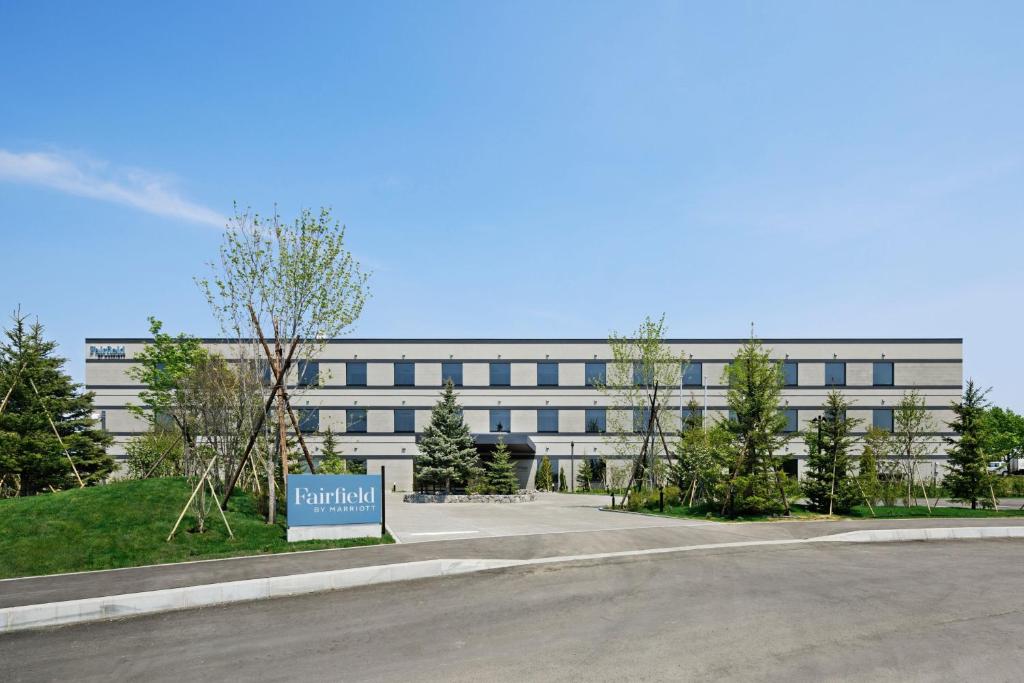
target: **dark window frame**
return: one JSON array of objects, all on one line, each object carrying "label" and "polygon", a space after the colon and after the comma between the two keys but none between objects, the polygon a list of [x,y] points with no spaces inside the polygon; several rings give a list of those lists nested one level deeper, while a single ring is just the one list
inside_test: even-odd
[{"label": "dark window frame", "polygon": [[[607,433],[607,408],[587,408],[585,411],[585,422],[584,429],[585,433],[595,433],[600,434]],[[591,427],[591,423],[596,423],[598,427],[592,431]]]},{"label": "dark window frame", "polygon": [[[363,408],[349,408],[345,410],[346,416],[346,433],[367,433],[368,429],[368,416],[367,409]],[[362,429],[353,428],[353,424],[359,425],[353,419],[353,414],[361,414]]]},{"label": "dark window frame", "polygon": [[[541,408],[537,410],[537,432],[545,434],[558,434],[560,426],[559,421],[559,409],[555,408]],[[543,428],[544,424],[544,420],[542,420],[542,413],[550,417],[553,415],[553,423],[554,429],[549,429]]]},{"label": "dark window frame", "polygon": [[[416,386],[415,381],[415,362],[411,361],[395,361],[393,364],[393,382],[395,387],[412,387]],[[408,371],[408,381],[400,381],[400,370],[403,375]],[[401,379],[405,380],[404,375]]]},{"label": "dark window frame", "polygon": [[[891,361],[874,361],[872,364],[872,386],[880,387],[883,386],[894,386],[894,363]],[[888,382],[878,382],[878,369],[886,365],[888,369]]]},{"label": "dark window frame", "polygon": [[[874,408],[872,411],[872,427],[878,427],[892,434],[894,427],[894,410],[891,408]],[[887,425],[880,425],[878,421],[879,414],[887,414],[888,416]]]},{"label": "dark window frame", "polygon": [[[788,387],[792,387],[799,386],[799,361],[784,360],[782,366],[783,382],[783,386]],[[787,375],[787,368],[792,368],[793,376],[793,381],[789,382]]]},{"label": "dark window frame", "polygon": [[[847,386],[847,363],[844,361],[826,361],[824,364],[824,386],[832,387]],[[835,367],[840,367],[842,370],[842,382],[829,382],[830,366]]]},{"label": "dark window frame", "polygon": [[[683,365],[681,379],[683,386],[703,386],[703,361],[691,361]],[[696,369],[697,378],[696,382],[691,381],[694,369]]]},{"label": "dark window frame", "polygon": [[[313,407],[300,407],[296,409],[296,419],[298,423],[299,431],[304,434],[315,433],[319,431],[319,408]],[[312,420],[313,424],[309,425]]]},{"label": "dark window frame", "polygon": [[[353,361],[345,363],[346,381],[346,386],[357,386],[364,387],[368,386],[368,369],[366,361]],[[358,368],[362,375],[362,381],[353,381],[352,374],[352,370]]]},{"label": "dark window frame", "polygon": [[[297,387],[313,387],[319,385],[319,361],[309,360],[300,360],[297,365]],[[309,372],[309,368],[313,368],[313,374],[312,381],[310,381]]]},{"label": "dark window frame", "polygon": [[[506,361],[491,361],[489,364],[489,386],[494,387],[506,387],[511,386],[511,363]],[[505,374],[507,378],[503,382],[500,375],[496,378],[496,372]]]},{"label": "dark window frame", "polygon": [[[598,385],[591,381],[593,377],[599,376],[602,385],[607,384],[607,363],[604,361],[587,361],[584,368],[585,372],[584,385],[590,387],[594,387]],[[591,372],[592,367],[595,369],[600,367],[600,372],[596,373],[597,374]]]},{"label": "dark window frame", "polygon": [[[554,361],[543,361],[536,364],[537,374],[537,386],[559,386],[559,363]],[[542,367],[550,371],[553,367],[553,382],[550,377],[542,381]]]},{"label": "dark window frame", "polygon": [[[511,433],[511,410],[506,408],[491,408],[489,411],[489,433]],[[502,423],[500,420],[495,420],[496,414],[500,414],[503,413],[507,417],[506,424],[504,424],[505,429],[501,429]]]},{"label": "dark window frame", "polygon": [[[397,434],[404,434],[415,433],[415,409],[409,408],[395,408],[393,416],[393,432]],[[401,427],[405,427],[405,420],[408,420],[408,429],[404,428],[400,429],[400,422],[399,415],[402,415]]]},{"label": "dark window frame", "polygon": [[[447,379],[451,377],[454,386],[459,387],[463,386],[463,362],[459,361],[443,361],[441,364],[441,382],[443,386]],[[449,370],[453,369],[457,366],[457,373],[445,373],[446,366],[449,366]],[[456,375],[457,374],[457,381],[455,381]]]},{"label": "dark window frame", "polygon": [[[799,432],[799,409],[793,408],[783,408],[779,410],[781,411],[786,419],[786,424],[783,429],[783,433],[788,434],[794,434]],[[792,421],[792,429],[790,424]]]}]

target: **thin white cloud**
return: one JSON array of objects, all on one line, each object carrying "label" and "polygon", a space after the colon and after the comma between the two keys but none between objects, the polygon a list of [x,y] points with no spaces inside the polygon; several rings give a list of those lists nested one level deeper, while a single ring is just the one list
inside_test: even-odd
[{"label": "thin white cloud", "polygon": [[130,168],[116,168],[104,162],[76,159],[53,152],[34,152],[16,153],[0,148],[0,180],[48,187],[70,194],[130,206],[149,213],[223,228],[227,219],[216,211],[183,198],[167,179],[142,170]]}]

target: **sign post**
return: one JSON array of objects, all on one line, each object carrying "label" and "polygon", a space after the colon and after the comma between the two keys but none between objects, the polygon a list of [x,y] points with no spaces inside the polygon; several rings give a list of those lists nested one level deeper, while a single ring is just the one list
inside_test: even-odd
[{"label": "sign post", "polygon": [[384,527],[384,514],[383,467],[381,475],[292,475],[288,477],[287,506],[289,542],[319,539],[332,539],[366,537],[382,537]]}]

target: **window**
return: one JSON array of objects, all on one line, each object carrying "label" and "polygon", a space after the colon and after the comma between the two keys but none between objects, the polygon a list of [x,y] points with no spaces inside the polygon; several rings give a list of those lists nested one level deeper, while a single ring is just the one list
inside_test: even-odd
[{"label": "window", "polygon": [[889,432],[893,432],[893,410],[889,408],[883,409],[874,409],[872,412],[872,424],[874,427],[882,429]]},{"label": "window", "polygon": [[585,433],[606,433],[606,409],[602,408],[585,409]]},{"label": "window", "polygon": [[265,361],[259,362],[261,373],[261,381],[264,386],[271,386],[274,382],[274,375],[271,367],[269,363]]},{"label": "window", "polygon": [[846,366],[845,362],[825,362],[825,386],[845,386],[846,382]]},{"label": "window", "polygon": [[633,366],[633,380],[635,385],[640,386],[650,385],[653,384],[653,378],[651,375],[654,373],[649,368],[645,370],[643,363],[638,361],[634,361]]},{"label": "window", "polygon": [[703,420],[703,409],[701,408],[692,409],[687,407],[682,410],[682,426],[683,430],[688,430],[692,428],[702,426]]},{"label": "window", "polygon": [[554,362],[543,362],[537,364],[537,386],[557,386],[559,381],[558,367],[558,363]]},{"label": "window", "polygon": [[346,431],[352,433],[366,433],[367,429],[367,418],[366,409],[357,409],[354,408],[346,410]]},{"label": "window", "polygon": [[157,411],[155,414],[155,422],[158,428],[165,430],[172,430],[177,429],[177,423],[172,414],[164,411]]},{"label": "window", "polygon": [[346,386],[367,386],[367,367],[365,362],[348,362],[346,365]]},{"label": "window", "polygon": [[645,407],[641,408],[633,407],[633,429],[634,433],[642,433],[647,431],[648,426],[650,419],[650,407]]},{"label": "window", "polygon": [[873,386],[892,386],[894,383],[894,371],[892,362],[873,362]]},{"label": "window", "polygon": [[691,362],[683,366],[682,383],[686,386],[701,386],[703,382],[702,373],[702,362]]},{"label": "window", "polygon": [[299,429],[303,433],[312,433],[319,431],[319,410],[315,408],[297,408],[296,413]]},{"label": "window", "polygon": [[451,380],[454,386],[463,386],[463,364],[460,362],[442,362],[442,385]]},{"label": "window", "polygon": [[737,422],[737,415],[735,411],[729,408],[728,413],[728,420],[732,422]]},{"label": "window", "polygon": [[798,410],[790,408],[781,410],[785,418],[786,422],[783,431],[785,433],[796,433],[798,430]]},{"label": "window", "polygon": [[414,386],[415,382],[415,364],[412,362],[394,362],[394,386]]},{"label": "window", "polygon": [[415,411],[412,409],[394,409],[394,433],[414,433],[415,429]]},{"label": "window", "polygon": [[510,431],[510,411],[507,409],[490,409],[490,432],[504,432],[506,433]]},{"label": "window", "polygon": [[539,433],[557,433],[559,430],[559,415],[557,409],[538,409],[537,414],[537,429]]},{"label": "window", "polygon": [[510,386],[510,363],[506,362],[490,362],[490,386]]},{"label": "window", "polygon": [[798,364],[796,361],[784,361],[782,366],[783,376],[783,382],[784,386],[798,386],[798,377],[799,379]]},{"label": "window", "polygon": [[298,366],[298,386],[303,387],[315,386],[319,384],[319,363],[315,361],[299,361]]},{"label": "window", "polygon": [[607,381],[606,374],[606,363],[602,362],[587,362],[585,365],[585,384],[592,387],[605,385]]}]

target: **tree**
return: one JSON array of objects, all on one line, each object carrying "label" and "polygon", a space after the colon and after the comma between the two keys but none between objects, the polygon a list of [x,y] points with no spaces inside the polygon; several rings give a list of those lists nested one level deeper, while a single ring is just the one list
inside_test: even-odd
[{"label": "tree", "polygon": [[[327,339],[339,337],[358,320],[368,293],[367,276],[345,245],[345,229],[332,219],[329,209],[321,209],[318,215],[304,208],[292,224],[284,223],[276,213],[266,222],[257,214],[239,210],[225,232],[218,264],[211,264],[211,277],[196,279],[226,334],[238,340],[241,353],[244,339],[257,340],[273,376],[266,407],[276,399],[277,455],[282,461],[280,469],[274,463],[274,451],[268,452],[268,487],[274,499],[275,472],[281,471],[282,485],[288,469],[287,430],[292,426],[311,471],[315,469],[290,403],[286,380],[295,356],[309,359],[319,353]],[[239,464],[227,487],[231,489],[244,463]],[[261,412],[253,433],[261,427],[266,412]],[[273,522],[274,505],[270,505],[267,522]]]},{"label": "tree", "polygon": [[515,469],[515,465],[511,458],[511,454],[503,438],[499,437],[498,443],[492,456],[491,462],[487,462],[485,478],[488,490],[492,493],[509,495],[515,493],[518,489],[518,479]]},{"label": "tree", "polygon": [[731,435],[720,423],[705,429],[703,421],[697,413],[695,401],[690,401],[690,417],[684,422],[684,430],[676,446],[676,459],[669,477],[679,489],[681,502],[684,506],[688,497],[690,506],[702,503],[713,503],[724,480],[723,474],[729,461]]},{"label": "tree", "polygon": [[720,486],[723,513],[732,516],[742,513],[789,513],[789,503],[781,470],[781,460],[776,454],[782,451],[791,436],[785,432],[787,418],[779,409],[783,380],[781,363],[772,359],[759,340],[751,336],[738,350],[725,372],[728,385],[727,401],[733,415],[720,422],[731,440],[727,479]]},{"label": "tree", "polygon": [[625,336],[612,331],[608,339],[612,361],[606,369],[606,381],[596,383],[597,388],[608,397],[610,406],[607,412],[607,428],[604,439],[617,458],[633,460],[635,465],[635,484],[656,487],[654,465],[659,453],[666,459],[671,455],[665,451],[667,443],[659,437],[651,435],[644,461],[637,460],[647,433],[653,410],[657,422],[654,426],[655,434],[662,430],[661,415],[672,413],[669,404],[671,390],[679,387],[681,374],[688,361],[684,354],[674,352],[664,343],[667,329],[663,314],[657,321],[647,316],[635,331]]},{"label": "tree", "polygon": [[43,326],[37,321],[28,325],[26,317],[15,311],[10,329],[5,330],[6,340],[0,343],[0,392],[9,397],[0,418],[0,480],[11,481],[16,494],[26,495],[83,484],[92,485],[104,481],[115,467],[114,460],[105,451],[112,442],[110,435],[97,427],[93,416],[93,393],[81,393],[81,385],[74,383],[63,370],[66,359],[56,355],[57,342],[45,339]]},{"label": "tree", "polygon": [[539,491],[551,491],[553,487],[553,474],[551,462],[546,453],[542,458],[535,477],[535,488]]},{"label": "tree", "polygon": [[887,430],[872,426],[863,438],[863,446],[858,462],[857,482],[859,483],[861,496],[872,506],[882,495],[882,488],[883,484],[879,476],[879,458],[886,458],[889,454],[891,435]]},{"label": "tree", "polygon": [[568,489],[568,485],[566,476],[564,472],[564,468],[560,466],[559,468],[558,485],[558,492],[566,492]]},{"label": "tree", "polygon": [[180,476],[184,474],[182,461],[183,457],[182,439],[177,430],[172,430],[156,427],[132,439],[125,447],[128,476],[139,480],[148,476],[165,477]]},{"label": "tree", "polygon": [[814,510],[831,514],[848,512],[862,497],[857,487],[858,482],[851,476],[849,452],[852,442],[851,433],[861,421],[846,415],[850,404],[840,392],[833,390],[828,395],[819,420],[818,428],[809,430],[804,437],[808,447],[808,473],[803,485],[804,492]]},{"label": "tree", "polygon": [[613,510],[616,506],[616,495],[622,493],[624,503],[625,489],[628,484],[629,474],[629,468],[624,466],[616,466],[606,462],[605,470],[606,476],[605,482],[606,488],[611,497],[611,506]]},{"label": "tree", "polygon": [[591,491],[591,482],[593,478],[593,471],[588,459],[583,459],[576,476],[577,489],[583,491]]},{"label": "tree", "polygon": [[346,462],[337,449],[335,439],[332,431],[329,427],[323,436],[321,448],[321,458],[318,467],[318,472],[324,474],[344,474],[348,473]]},{"label": "tree", "polygon": [[1016,469],[1020,469],[1019,461],[1024,458],[1024,416],[1016,414],[1011,410],[998,407],[992,407],[986,410],[983,421],[985,433],[985,450],[992,459],[998,458],[1006,464],[1006,473],[1011,474]]},{"label": "tree", "polygon": [[415,458],[416,476],[420,482],[437,487],[443,486],[446,493],[450,493],[453,485],[466,484],[479,468],[477,450],[468,426],[464,423],[461,409],[457,402],[453,383],[450,378],[446,383],[440,400],[432,410],[431,421],[424,430],[419,447],[420,454]]},{"label": "tree", "polygon": [[950,491],[952,501],[970,502],[972,509],[976,509],[979,500],[985,501],[986,494],[990,493],[991,480],[985,448],[985,411],[988,406],[985,397],[988,392],[977,387],[973,380],[969,378],[961,400],[951,406],[956,418],[948,425],[957,436],[944,438],[949,447],[944,484]]},{"label": "tree", "polygon": [[932,447],[928,440],[928,434],[935,431],[934,422],[926,409],[924,399],[916,389],[904,394],[894,413],[893,441],[895,452],[900,459],[905,479],[907,504],[911,501],[917,502],[914,486],[917,479],[920,461],[932,453]]}]

